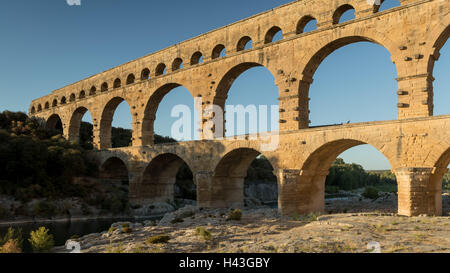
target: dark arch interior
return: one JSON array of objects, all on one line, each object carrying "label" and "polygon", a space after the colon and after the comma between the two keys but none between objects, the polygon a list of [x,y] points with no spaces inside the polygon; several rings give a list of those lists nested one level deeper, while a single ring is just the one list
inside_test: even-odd
[{"label": "dark arch interior", "polygon": [[214,170],[213,185],[224,189],[218,197],[223,199],[218,201],[221,206],[226,207],[242,204],[249,207],[264,205],[269,205],[275,207],[277,203],[278,191],[277,179],[273,172],[273,168],[268,159],[263,156],[256,150],[248,148],[241,148],[233,151],[224,156]]},{"label": "dark arch interior", "polygon": [[147,68],[146,68],[142,70],[141,75],[141,80],[148,80],[150,77],[150,70]]},{"label": "dark arch interior", "polygon": [[79,95],[79,99],[84,99],[86,96],[86,94],[84,90],[82,90]]},{"label": "dark arch interior", "polygon": [[237,51],[241,51],[245,50],[253,48],[252,47],[252,40],[249,36],[245,36],[240,39],[237,45]]},{"label": "dark arch interior", "polygon": [[135,83],[135,78],[134,74],[129,74],[131,75],[128,75],[126,84],[128,85],[131,84]]},{"label": "dark arch interior", "polygon": [[157,68],[156,66],[155,76],[158,76],[166,74],[166,65],[162,63],[161,63],[159,64],[158,64]]},{"label": "dark arch interior", "polygon": [[226,49],[224,45],[220,44],[214,47],[212,54],[212,59],[217,59],[217,58],[226,56]]},{"label": "dark arch interior", "polygon": [[183,60],[180,58],[176,58],[173,62],[172,67],[172,71],[175,71],[183,68]]},{"label": "dark arch interior", "polygon": [[92,87],[91,88],[89,94],[90,95],[95,95],[96,93],[96,87],[94,86]]},{"label": "dark arch interior", "polygon": [[56,107],[58,104],[58,102],[55,98],[52,103],[52,107]]},{"label": "dark arch interior", "polygon": [[73,102],[77,99],[76,98],[75,94],[71,94],[69,99],[72,103]]},{"label": "dark arch interior", "polygon": [[45,128],[48,130],[54,131],[57,133],[62,135],[63,133],[63,125],[61,119],[58,115],[55,114],[51,116],[47,120]]},{"label": "dark arch interior", "polygon": [[129,190],[129,180],[128,169],[125,163],[120,159],[116,157],[111,157],[103,163],[103,164],[100,168],[99,174],[99,178],[101,185],[101,190],[103,193],[103,197],[102,208],[115,213],[119,213],[125,211],[129,208],[129,200],[128,196]]},{"label": "dark arch interior", "polygon": [[198,51],[192,55],[191,61],[191,65],[195,65],[198,64],[203,63],[203,57],[201,52]]},{"label": "dark arch interior", "polygon": [[296,32],[298,34],[304,33],[318,29],[317,28],[317,21],[314,17],[310,16],[304,16],[298,23],[297,25]]},{"label": "dark arch interior", "polygon": [[105,81],[101,86],[101,92],[106,92],[108,89],[108,85]]},{"label": "dark arch interior", "polygon": [[152,202],[165,202],[168,200],[180,203],[193,202],[197,199],[196,185],[194,184],[192,171],[184,160],[175,154],[165,154],[155,157],[147,167],[144,173],[143,181],[144,187],[142,191],[142,198]]},{"label": "dark arch interior", "polygon": [[275,26],[271,28],[266,34],[264,42],[266,44],[278,41],[282,39],[283,37],[282,31],[280,27],[276,26]]},{"label": "dark arch interior", "polygon": [[66,97],[62,97],[61,102],[61,104],[66,104],[67,102],[67,101]]},{"label": "dark arch interior", "polygon": [[113,88],[117,89],[115,88],[120,88],[121,86],[121,80],[118,78],[114,81]]}]

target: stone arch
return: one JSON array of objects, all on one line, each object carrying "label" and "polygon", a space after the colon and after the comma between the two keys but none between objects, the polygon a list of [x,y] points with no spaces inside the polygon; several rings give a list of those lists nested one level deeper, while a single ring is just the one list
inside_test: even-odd
[{"label": "stone arch", "polygon": [[168,200],[174,201],[174,188],[176,181],[176,177],[181,167],[186,164],[192,172],[191,164],[179,155],[172,153],[165,153],[155,156],[145,169],[143,175],[142,184],[138,191],[137,198],[141,203],[165,202]]},{"label": "stone arch", "polygon": [[155,72],[155,76],[157,76],[164,75],[166,72],[166,65],[163,63],[161,63],[157,65]]},{"label": "stone arch", "polygon": [[350,10],[355,10],[355,9],[352,5],[348,4],[345,4],[339,7],[338,7],[334,13],[332,18],[333,24],[339,24],[339,22],[341,18],[344,13]]},{"label": "stone arch", "polygon": [[97,88],[94,86],[93,85],[89,91],[89,95],[91,96],[95,95],[96,92],[97,94]]},{"label": "stone arch", "polygon": [[120,88],[122,84],[121,85],[121,80],[120,78],[116,78],[114,81],[113,86],[114,89]]},{"label": "stone arch", "polygon": [[401,3],[397,0],[381,0],[381,1],[380,5],[374,5],[374,13],[382,11],[387,4],[389,4],[389,2],[393,2],[394,5],[391,5],[393,6],[389,8],[392,8],[401,6]]},{"label": "stone arch", "polygon": [[88,111],[91,112],[85,107],[78,107],[73,113],[69,123],[69,133],[68,137],[69,141],[76,142],[77,144],[80,140],[80,129],[83,117]]},{"label": "stone arch", "polygon": [[177,58],[173,61],[172,66],[172,71],[176,71],[181,69],[183,64],[183,60],[181,58]]},{"label": "stone arch", "polygon": [[252,42],[252,40],[249,36],[245,36],[241,38],[238,42],[236,47],[236,51],[241,51],[245,50],[245,46],[246,47],[248,43]]},{"label": "stone arch", "polygon": [[199,51],[198,51],[194,53],[191,58],[191,65],[201,64],[200,63],[203,56],[201,52]]},{"label": "stone arch", "polygon": [[47,119],[45,127],[48,130],[60,130],[62,134],[63,130],[63,125],[62,120],[58,114],[53,114]]},{"label": "stone arch", "polygon": [[64,95],[61,99],[60,103],[62,104],[66,104],[67,102],[67,100],[65,96]]},{"label": "stone arch", "polygon": [[[252,68],[257,67],[264,67],[270,71],[273,76],[275,74],[271,70],[259,63],[253,62],[245,62],[240,64],[239,64],[230,69],[222,76],[220,81],[217,86],[213,101],[213,104],[221,107],[224,111],[226,101],[228,97],[228,93],[231,87],[237,78],[246,71]],[[224,120],[225,123],[225,117]]]},{"label": "stone arch", "polygon": [[36,112],[36,108],[34,106],[32,107],[30,112],[32,113],[30,114],[35,114]]},{"label": "stone arch", "polygon": [[354,147],[362,145],[370,145],[386,157],[393,170],[396,166],[394,154],[388,154],[382,149],[383,145],[377,145],[376,142],[362,140],[355,138],[343,137],[345,138],[337,138],[315,146],[307,156],[305,161],[300,166],[300,173],[297,187],[301,187],[302,191],[290,197],[302,204],[297,207],[307,207],[309,212],[323,212],[325,209],[325,185],[327,177],[332,164],[340,154]]},{"label": "stone arch", "polygon": [[128,85],[135,83],[135,75],[131,73],[131,74],[128,75],[126,83]]},{"label": "stone arch", "polygon": [[114,157],[110,157],[102,163],[100,167],[99,174],[100,179],[105,180],[110,183],[112,182],[121,185],[129,185],[129,173],[127,165],[124,160],[118,157],[112,156]]},{"label": "stone arch", "polygon": [[44,107],[45,109],[49,109],[50,107],[50,106],[49,102],[46,102]]},{"label": "stone arch", "polygon": [[[113,117],[115,112],[117,108],[125,99],[121,97],[115,97],[110,99],[103,109],[100,122],[100,149],[107,149],[112,147],[112,143],[111,134]],[[130,111],[130,116],[132,114]],[[128,105],[131,105],[128,103],[127,101]],[[130,110],[131,111],[131,107]]]},{"label": "stone arch", "polygon": [[[434,76],[433,78],[435,63],[440,59],[440,52],[448,40],[450,36],[450,25],[448,25],[444,30],[440,29],[436,29],[431,36],[432,41],[434,42],[432,46],[432,51],[428,59],[428,64],[427,68],[428,78],[429,78],[428,83],[429,87],[428,88],[429,96],[434,99],[434,90],[433,86]],[[434,111],[434,102],[433,104],[432,114]]]},{"label": "stone arch", "polygon": [[141,72],[141,80],[148,80],[150,76],[150,70],[148,68],[144,68]]},{"label": "stone arch", "polygon": [[76,100],[76,96],[73,92],[70,96],[69,100],[70,102],[74,102]]},{"label": "stone arch", "polygon": [[79,99],[84,99],[86,96],[86,92],[83,90],[82,90],[79,95]]},{"label": "stone arch", "polygon": [[58,104],[58,103],[57,99],[54,99],[52,103],[52,107],[56,107]]},{"label": "stone arch", "polygon": [[212,59],[216,59],[220,57],[221,53],[225,50],[226,50],[225,46],[222,44],[218,44],[220,45],[216,45],[213,50],[212,53],[211,57]]},{"label": "stone arch", "polygon": [[304,67],[302,73],[302,78],[299,84],[299,92],[300,104],[299,120],[303,120],[303,124],[300,124],[300,128],[305,128],[309,127],[309,91],[310,87],[313,82],[313,78],[316,71],[323,61],[330,55],[337,50],[347,45],[360,42],[370,42],[382,46],[392,55],[394,44],[386,39],[381,38],[380,40],[383,41],[383,44],[377,40],[368,36],[346,36],[331,41],[318,47],[319,49],[307,57],[306,58],[308,61]]},{"label": "stone arch", "polygon": [[[156,114],[159,106],[163,99],[169,92],[178,87],[183,85],[176,83],[169,83],[164,85],[159,88],[152,94],[147,103],[144,113],[144,117],[142,123],[142,145],[144,146],[148,145],[152,145],[154,140],[154,123],[156,118]],[[192,95],[191,91],[188,92]]]},{"label": "stone arch", "polygon": [[38,112],[42,112],[42,105],[40,104],[38,104],[37,110]]},{"label": "stone arch", "polygon": [[[230,207],[237,206],[239,207],[244,205],[244,181],[251,163],[259,156],[263,154],[254,148],[247,148],[239,147],[226,153],[214,167],[213,176],[211,184],[211,195],[208,199],[209,203],[214,207]],[[277,168],[269,157],[266,157],[269,161],[274,169]]]},{"label": "stone arch", "polygon": [[281,28],[277,26],[274,26],[268,30],[265,36],[264,40],[264,44],[267,44],[272,43],[274,38],[276,34],[280,32],[282,33],[282,29]]},{"label": "stone arch", "polygon": [[101,88],[101,92],[105,92],[108,91],[108,84],[109,83],[106,82],[102,83]]},{"label": "stone arch", "polygon": [[296,34],[300,34],[304,33],[306,25],[312,21],[316,20],[314,21],[318,22],[317,21],[314,17],[310,15],[305,15],[307,16],[303,16],[299,21],[296,28]]}]

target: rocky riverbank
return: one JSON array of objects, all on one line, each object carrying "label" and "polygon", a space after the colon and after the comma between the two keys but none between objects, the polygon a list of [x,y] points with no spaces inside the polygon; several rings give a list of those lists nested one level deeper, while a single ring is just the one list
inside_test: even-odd
[{"label": "rocky riverbank", "polygon": [[[276,209],[265,207],[260,208],[244,209],[240,220],[229,220],[229,209],[200,210],[192,205],[168,214],[160,221],[146,221],[142,223],[114,223],[109,231],[88,235],[78,239],[83,253],[117,252],[122,253],[181,253],[213,252],[226,253],[249,252],[253,253],[274,252],[286,253],[299,252],[367,252],[368,243],[377,242],[383,252],[450,252],[450,196],[444,195],[444,203],[445,217],[402,217],[390,212],[383,212],[395,198],[391,196],[377,201],[363,199],[351,200],[328,200],[327,208],[338,207],[347,207],[347,213],[316,215],[281,217]],[[53,252],[68,252],[65,247],[56,247]],[[372,210],[372,212],[355,213],[350,210]]]}]

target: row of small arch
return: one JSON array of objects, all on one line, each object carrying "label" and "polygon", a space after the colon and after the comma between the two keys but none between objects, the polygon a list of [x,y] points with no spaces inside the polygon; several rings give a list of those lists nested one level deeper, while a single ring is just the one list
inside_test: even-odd
[{"label": "row of small arch", "polygon": [[[296,35],[304,33],[307,25],[312,22],[316,22],[315,16],[307,15],[301,18],[297,24]],[[264,44],[269,44],[273,42],[275,37],[280,32],[282,37],[283,33],[281,28],[277,26],[272,26],[267,32],[264,38]],[[354,10],[353,6],[348,4],[344,4],[335,11],[333,15],[333,24],[338,24],[341,17],[347,10]],[[247,47],[253,42],[250,36],[245,36],[240,38],[236,46],[236,51],[239,52],[249,48]],[[217,44],[214,48],[211,54],[211,59],[213,60],[226,55],[226,47],[222,44]],[[199,50],[192,55],[190,61],[190,65],[195,65],[203,63],[203,55]],[[167,67],[165,63],[159,63],[156,67],[154,76],[166,75]],[[183,60],[178,57],[172,62],[171,71],[176,71],[183,68]],[[140,77],[140,81],[149,80],[151,72],[149,68],[145,68],[141,72]],[[60,101],[54,99],[51,106],[56,108],[59,103],[63,105],[67,103],[67,99],[64,95]],[[136,82],[136,76],[132,73],[127,76],[126,85],[132,84]],[[122,87],[122,82],[120,78],[116,78],[113,83],[113,90]],[[100,92],[105,92],[109,90],[108,82],[103,82],[100,87]],[[33,106],[31,110],[32,114],[43,110],[41,103],[37,107]],[[88,95],[94,95],[98,92],[95,85],[91,87]],[[78,99],[83,99],[87,96],[86,91],[82,90],[78,95]],[[76,95],[72,93],[69,98],[69,102],[73,102],[77,99]],[[44,105],[44,109],[50,109],[50,103],[48,102]]]}]

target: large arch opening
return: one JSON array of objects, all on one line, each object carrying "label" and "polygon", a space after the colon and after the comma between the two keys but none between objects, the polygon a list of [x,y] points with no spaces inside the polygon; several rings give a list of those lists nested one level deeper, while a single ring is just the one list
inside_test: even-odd
[{"label": "large arch opening", "polygon": [[179,142],[196,140],[200,139],[197,128],[198,120],[198,112],[192,94],[184,87],[175,83],[167,84],[159,88],[151,97],[147,104],[144,115],[142,136],[143,145],[148,145],[157,144],[163,142],[168,142],[179,141]]},{"label": "large arch opening", "polygon": [[91,115],[86,107],[78,107],[72,115],[69,126],[69,141],[75,142],[80,144],[84,149],[89,150],[93,150],[93,123]]},{"label": "large arch opening", "polygon": [[115,97],[108,102],[105,107],[103,111],[100,123],[100,148],[103,149],[113,148],[128,147],[132,145],[132,133],[131,128],[132,120],[131,111],[129,105],[123,98],[119,97]]},{"label": "large arch opening", "polygon": [[278,194],[278,188],[277,179],[273,173],[274,168],[267,158],[257,151],[249,148],[240,148],[230,152],[224,156],[215,168],[212,183],[212,194],[209,201],[213,207],[241,207],[245,206],[250,207],[264,205],[277,206]]},{"label": "large arch opening", "polygon": [[[323,211],[329,213],[370,212],[379,211],[395,213],[398,211],[398,199],[397,195],[398,189],[395,175],[391,171],[391,164],[385,156],[375,148],[368,144],[357,140],[345,139],[333,141],[322,146],[312,153],[303,166],[302,171],[312,177],[310,181],[310,191],[308,194],[308,203],[312,204],[317,211]],[[372,157],[367,156],[372,153]]]},{"label": "large arch opening", "polygon": [[303,108],[310,121],[310,126],[315,127],[326,125],[339,125],[347,123],[352,123],[389,120],[396,120],[398,115],[397,104],[398,99],[397,94],[398,84],[396,80],[397,75],[396,66],[392,63],[390,53],[384,47],[369,39],[357,36],[339,39],[330,43],[317,52],[311,59],[303,71],[304,80],[300,81],[300,97],[305,98]]},{"label": "large arch opening", "polygon": [[450,91],[450,79],[448,76],[448,71],[450,71],[450,43],[447,42],[450,35],[450,27],[449,25],[440,36],[436,42],[435,41],[434,47],[436,50],[435,56],[439,56],[439,58],[435,58],[431,57],[429,67],[429,73],[435,78],[434,85],[433,99],[434,103],[434,115],[445,115],[450,114]]},{"label": "large arch opening", "polygon": [[53,114],[47,119],[46,126],[45,125],[46,130],[52,131],[56,134],[64,135],[63,134],[63,124],[61,119],[59,115],[55,114]]},{"label": "large arch opening", "polygon": [[171,203],[175,201],[176,204],[187,203],[195,203],[197,196],[196,184],[194,184],[192,171],[186,162],[180,157],[174,154],[169,153],[160,155],[154,158],[147,167],[144,172],[142,186],[138,191],[136,198],[139,203],[151,204],[152,203],[162,203],[167,202]]},{"label": "large arch opening", "polygon": [[436,163],[434,170],[430,178],[429,185],[429,193],[435,193],[434,198],[430,198],[430,202],[435,202],[428,205],[432,208],[434,207],[437,214],[446,216],[450,216],[450,174],[449,170],[450,166],[450,148],[448,148],[441,156]]},{"label": "large arch opening", "polygon": [[231,136],[260,133],[279,130],[279,112],[278,107],[279,103],[278,99],[279,95],[278,88],[275,84],[273,75],[269,70],[257,63],[244,63],[234,67],[228,72],[225,75],[219,83],[216,91],[216,95],[214,99],[214,104],[219,106],[226,111],[224,118],[225,136]]},{"label": "large arch opening", "polygon": [[111,157],[102,164],[99,170],[100,187],[103,194],[99,196],[101,196],[103,200],[101,202],[102,209],[114,212],[115,213],[119,213],[129,208],[129,178],[128,169],[124,161],[117,157]]}]

